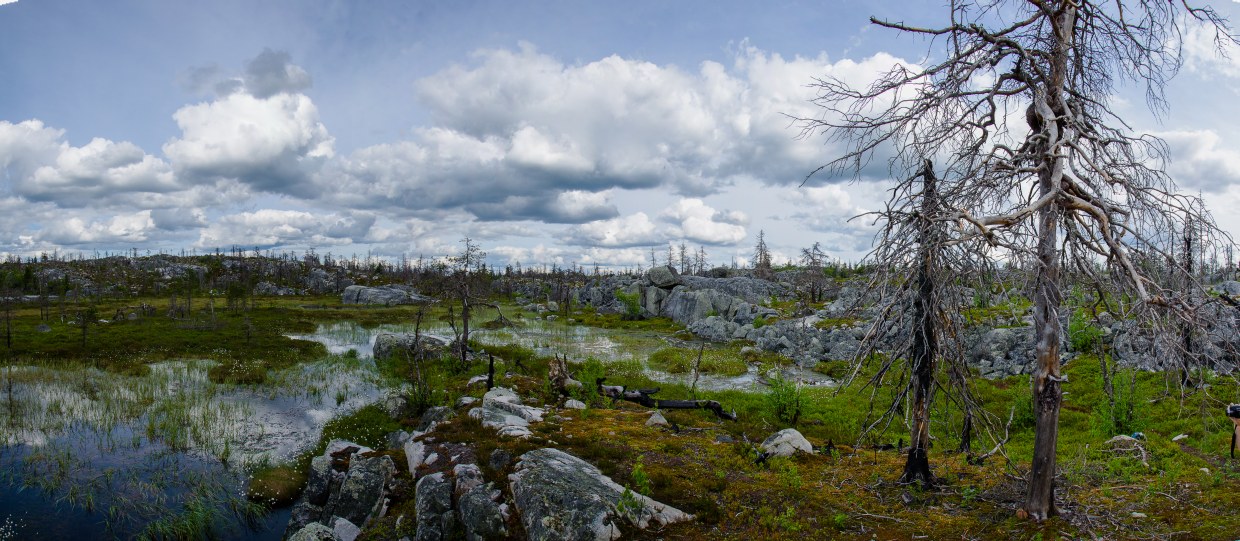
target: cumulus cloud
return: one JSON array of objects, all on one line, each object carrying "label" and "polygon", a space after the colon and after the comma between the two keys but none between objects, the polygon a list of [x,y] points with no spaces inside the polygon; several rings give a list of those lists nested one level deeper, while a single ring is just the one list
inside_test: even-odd
[{"label": "cumulus cloud", "polygon": [[672,237],[679,237],[701,243],[715,245],[728,245],[737,243],[746,238],[747,234],[745,226],[748,222],[748,217],[740,211],[719,211],[707,205],[703,200],[695,198],[686,198],[665,209],[662,216],[665,220],[674,224]]},{"label": "cumulus cloud", "polygon": [[1228,78],[1236,78],[1240,76],[1240,48],[1225,35],[1220,34],[1210,25],[1187,18],[1180,22],[1186,30],[1182,37],[1182,55],[1186,69],[1205,78],[1212,78],[1218,75]]},{"label": "cumulus cloud", "polygon": [[[812,91],[804,85],[814,76],[830,75],[862,84],[899,61],[881,54],[859,62],[844,60],[832,63],[826,56],[786,58],[743,44],[730,67],[707,61],[695,71],[614,56],[583,64],[566,64],[525,44],[517,50],[479,51],[472,66],[454,66],[417,82],[418,97],[431,113],[435,127],[416,130],[412,140],[360,149],[319,175],[319,182],[332,202],[413,215],[443,208],[464,208],[482,220],[538,218],[550,223],[587,221],[617,214],[604,205],[579,214],[555,212],[560,206],[547,203],[565,193],[667,187],[683,195],[707,195],[747,179],[775,185],[797,182],[827,157],[821,141],[799,140],[784,115],[813,116]],[[734,235],[717,227],[701,234],[719,243]]]},{"label": "cumulus cloud", "polygon": [[202,230],[195,246],[199,248],[225,247],[234,245],[266,247],[277,247],[291,245],[325,246],[347,244],[364,240],[376,218],[368,214],[316,214],[310,212],[291,210],[263,209],[252,212],[247,212],[223,216]]},{"label": "cumulus cloud", "polygon": [[270,49],[265,50],[247,64],[242,80],[245,90],[253,96],[259,98],[267,98],[280,93],[297,93],[310,87],[312,82],[310,75],[302,67],[292,64],[290,54],[283,51],[274,51]]},{"label": "cumulus cloud", "polygon": [[590,222],[570,229],[567,242],[583,246],[622,247],[648,246],[662,243],[665,237],[658,232],[656,224],[643,212],[638,212],[632,215]]},{"label": "cumulus cloud", "polygon": [[1208,192],[1219,193],[1240,183],[1240,153],[1224,146],[1219,135],[1210,129],[1196,131],[1175,131],[1156,134],[1168,143],[1170,158],[1168,172],[1180,187]]},{"label": "cumulus cloud", "polygon": [[164,144],[163,149],[178,174],[198,178],[233,178],[263,191],[303,196],[315,195],[309,189],[308,176],[328,158],[332,157],[334,140],[319,120],[317,108],[307,96],[299,94],[278,94],[264,98],[238,93],[207,103],[202,103],[181,108],[172,115],[183,135]]},{"label": "cumulus cloud", "polygon": [[105,219],[89,222],[77,216],[51,222],[36,235],[36,239],[64,246],[72,246],[88,244],[140,243],[146,241],[156,229],[149,210],[134,213],[112,216]]},{"label": "cumulus cloud", "polygon": [[15,124],[0,120],[0,159],[14,193],[36,202],[49,201],[66,208],[79,208],[89,206],[127,205],[129,198],[165,194],[186,188],[174,176],[168,164],[159,158],[149,155],[132,143],[96,138],[80,148],[72,146],[63,140],[63,131],[46,127],[38,119]]},{"label": "cumulus cloud", "polygon": [[593,193],[575,190],[555,194],[549,197],[529,196],[509,196],[502,202],[466,204],[464,208],[479,219],[486,221],[535,220],[547,223],[575,224],[618,217],[618,209],[609,201],[606,193]]}]

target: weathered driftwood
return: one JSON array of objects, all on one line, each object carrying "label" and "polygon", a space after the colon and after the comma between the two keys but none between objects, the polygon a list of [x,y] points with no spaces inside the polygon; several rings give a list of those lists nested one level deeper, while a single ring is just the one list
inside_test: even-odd
[{"label": "weathered driftwood", "polygon": [[603,396],[635,403],[648,407],[662,409],[704,409],[709,410],[719,418],[733,421],[738,420],[735,411],[729,412],[725,411],[721,404],[713,400],[667,400],[654,398],[650,395],[658,393],[661,389],[641,389],[629,390],[622,386],[603,385],[606,378],[597,378],[596,383],[599,394]]}]

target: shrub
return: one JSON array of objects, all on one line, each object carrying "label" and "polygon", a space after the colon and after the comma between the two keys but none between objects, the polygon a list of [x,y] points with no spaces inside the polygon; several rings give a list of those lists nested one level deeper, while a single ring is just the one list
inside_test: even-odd
[{"label": "shrub", "polygon": [[1102,345],[1103,329],[1092,324],[1085,317],[1073,317],[1069,324],[1069,341],[1071,349],[1078,352],[1092,352],[1097,350]]},{"label": "shrub", "polygon": [[779,374],[772,380],[770,390],[766,396],[768,406],[777,419],[788,424],[795,425],[801,416],[803,407],[803,393],[800,386]]},{"label": "shrub", "polygon": [[632,293],[626,293],[618,288],[615,293],[616,298],[625,306],[624,320],[636,320],[641,319],[641,315],[640,294],[636,292]]}]

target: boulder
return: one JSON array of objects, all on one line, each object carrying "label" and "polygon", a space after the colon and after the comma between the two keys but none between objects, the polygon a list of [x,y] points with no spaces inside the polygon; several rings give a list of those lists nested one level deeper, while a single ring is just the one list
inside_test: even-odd
[{"label": "boulder", "polygon": [[761,447],[768,456],[785,457],[793,456],[797,451],[813,454],[813,447],[797,429],[788,428],[775,433],[762,442]]},{"label": "boulder", "polygon": [[390,456],[363,457],[356,453],[350,460],[348,469],[337,490],[333,492],[324,510],[324,516],[338,516],[358,525],[364,525],[381,511],[384,500],[385,488],[395,472],[395,466]]},{"label": "boulder", "polygon": [[496,429],[499,435],[512,437],[525,438],[532,435],[528,427],[531,422],[541,422],[544,410],[538,408],[522,405],[519,397],[512,390],[502,387],[496,387],[483,396],[482,406],[471,410],[468,415],[482,420],[483,426]]},{"label": "boulder", "polygon": [[297,530],[287,541],[340,541],[332,529],[322,524],[315,522],[308,525]]},{"label": "boulder", "polygon": [[447,479],[443,473],[435,473],[418,479],[415,490],[415,503],[417,526],[415,541],[445,541],[459,538],[457,523],[452,507],[453,485],[451,480]]},{"label": "boulder", "polygon": [[424,433],[433,430],[436,425],[447,421],[455,416],[455,412],[451,409],[445,406],[436,406],[428,409],[420,418],[415,430],[420,433]]},{"label": "boulder", "polygon": [[484,482],[481,471],[476,464],[459,464],[454,467],[455,491],[459,521],[464,530],[465,538],[470,541],[485,541],[503,539],[507,536],[504,506],[497,502],[500,494],[493,484]]},{"label": "boulder", "polygon": [[310,472],[306,486],[292,510],[286,531],[299,532],[314,523],[322,525],[330,524],[334,517],[340,517],[356,525],[363,525],[381,509],[384,499],[386,486],[393,476],[396,467],[388,456],[364,457],[360,455],[372,452],[369,448],[341,440],[332,440],[323,454],[312,459]]},{"label": "boulder", "polygon": [[661,288],[671,288],[680,283],[680,276],[676,269],[666,265],[652,267],[647,273],[647,277],[650,283],[655,286]]},{"label": "boulder", "polygon": [[254,286],[254,294],[261,296],[287,296],[299,294],[296,290],[288,287],[281,287],[269,282],[260,282]]},{"label": "boulder", "polygon": [[419,294],[411,286],[397,285],[390,285],[373,287],[356,285],[352,285],[345,288],[342,294],[342,303],[350,305],[377,305],[390,306],[430,302],[433,300]]},{"label": "boulder", "polygon": [[361,530],[358,526],[347,520],[336,516],[333,520],[332,530],[336,538],[342,541],[354,541],[361,535]]},{"label": "boulder", "polygon": [[645,423],[645,426],[652,427],[665,427],[670,426],[669,423],[663,415],[658,411],[654,411]]},{"label": "boulder", "polygon": [[567,409],[585,410],[588,407],[585,403],[575,399],[569,399],[565,401],[564,406]]},{"label": "boulder", "polygon": [[1240,297],[1240,281],[1228,280],[1215,285],[1212,288],[1213,291],[1220,294],[1225,294],[1231,297]]},{"label": "boulder", "polygon": [[415,352],[421,352],[424,359],[437,356],[447,348],[449,344],[445,338],[424,334],[417,338],[418,347],[415,347],[415,333],[381,333],[376,337],[372,352],[375,361],[383,361],[395,355],[413,354]]},{"label": "boulder", "polygon": [[[653,524],[663,526],[692,519],[691,515],[642,495],[629,492],[599,471],[595,466],[557,449],[544,448],[527,452],[521,456],[514,472],[509,478],[513,501],[529,539],[553,541],[608,541],[622,537],[621,524],[627,520],[642,530]],[[622,517],[617,509],[622,496],[637,507],[628,517]]]}]

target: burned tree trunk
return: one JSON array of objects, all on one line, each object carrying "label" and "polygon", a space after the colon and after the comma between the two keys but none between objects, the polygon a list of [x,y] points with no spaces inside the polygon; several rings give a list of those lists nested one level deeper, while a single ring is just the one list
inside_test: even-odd
[{"label": "burned tree trunk", "polygon": [[622,386],[614,386],[604,385],[605,378],[597,378],[596,383],[600,395],[615,399],[628,401],[647,407],[661,409],[705,409],[710,411],[719,418],[734,421],[738,419],[735,411],[727,412],[718,401],[710,400],[673,400],[655,399],[651,395],[658,393],[660,388],[629,390]]},{"label": "burned tree trunk", "polygon": [[937,211],[936,180],[932,162],[926,159],[922,173],[923,189],[919,233],[918,268],[916,277],[917,293],[913,302],[914,319],[913,340],[911,351],[913,364],[913,382],[912,428],[908,457],[900,483],[918,483],[927,488],[932,487],[934,483],[928,460],[928,450],[930,445],[929,424],[929,412],[935,363],[938,349],[936,327],[934,319],[935,305],[934,271],[937,240],[933,218]]}]

